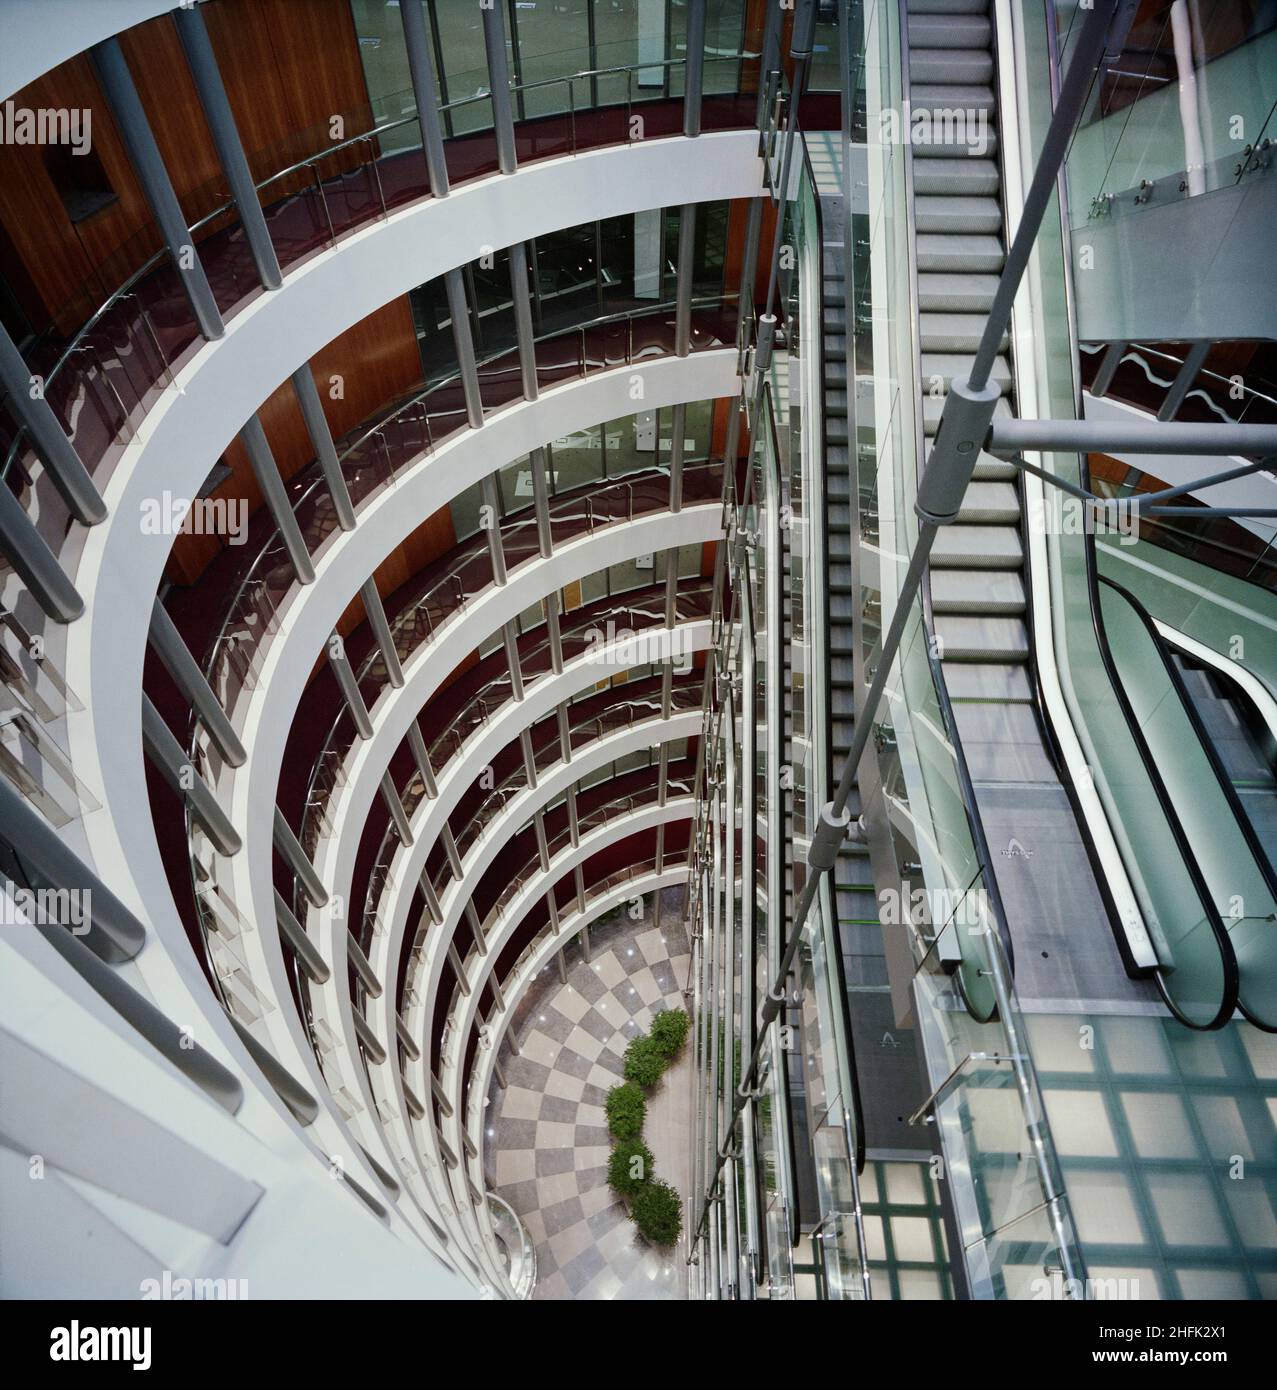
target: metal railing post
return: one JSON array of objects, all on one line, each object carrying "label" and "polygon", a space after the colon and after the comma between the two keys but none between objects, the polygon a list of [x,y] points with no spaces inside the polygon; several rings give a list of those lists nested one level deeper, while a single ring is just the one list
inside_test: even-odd
[{"label": "metal railing post", "polygon": [[9,408],[27,433],[50,478],[75,520],[85,525],[97,525],[107,517],[106,505],[68,436],[45,398],[39,379],[32,374],[5,327],[0,324],[0,387],[6,395]]},{"label": "metal railing post", "polygon": [[134,169],[157,223],[202,335],[208,340],[220,339],[225,333],[222,317],[200,260],[119,43],[116,37],[109,37],[89,50],[92,63],[108,100]]},{"label": "metal railing post", "polygon": [[246,760],[246,752],[230,721],[196,661],[160,600],[156,598],[153,603],[148,635],[148,641],[180,691],[191,705],[224,760],[232,767],[242,766]]}]

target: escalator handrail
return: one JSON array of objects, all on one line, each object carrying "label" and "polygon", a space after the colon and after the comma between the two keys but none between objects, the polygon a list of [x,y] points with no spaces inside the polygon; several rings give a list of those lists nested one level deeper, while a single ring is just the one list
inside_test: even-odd
[{"label": "escalator handrail", "polygon": [[[1004,904],[994,869],[957,723],[937,647],[929,579],[920,586],[923,625],[927,636],[927,656],[945,733],[953,750],[958,786],[977,861],[984,880],[987,899],[1009,971],[1008,987],[1014,983],[1015,956]],[[906,240],[909,247],[910,329],[912,344],[914,431],[916,479],[921,482],[926,463],[926,446],[921,387],[922,379],[914,197],[913,144],[906,140],[904,150]],[[901,44],[902,90],[911,90],[909,44],[905,36]],[[908,15],[905,0],[901,0],[902,35],[907,36]],[[855,378],[849,384],[849,399]]]},{"label": "escalator handrail", "polygon": [[[1104,626],[1100,604],[1099,583],[1106,583],[1125,596],[1126,590],[1097,574],[1092,536],[1086,536],[1092,621],[1098,648],[1116,703],[1182,858],[1207,921],[1219,947],[1224,971],[1223,999],[1216,1016],[1206,1025],[1185,1019],[1161,984],[1162,970],[1154,972],[1168,1007],[1186,1027],[1207,1031],[1224,1026],[1237,1006],[1239,973],[1235,955],[1225,927],[1211,899],[1208,887],[1148,744],[1139,725],[1117,668]],[[1090,474],[1084,462],[1083,473]]]},{"label": "escalator handrail", "polygon": [[[1216,748],[1185,685],[1182,675],[1170,657],[1167,646],[1152,617],[1139,599],[1121,584],[1105,575],[1099,575],[1099,582],[1116,592],[1127,602],[1146,630],[1157,652],[1169,681],[1210,765],[1239,830],[1269,891],[1277,899],[1277,870],[1244,809]],[[1238,1007],[1255,1026],[1269,1032],[1277,1032],[1277,1023],[1264,1023],[1255,1019],[1239,999]]]}]

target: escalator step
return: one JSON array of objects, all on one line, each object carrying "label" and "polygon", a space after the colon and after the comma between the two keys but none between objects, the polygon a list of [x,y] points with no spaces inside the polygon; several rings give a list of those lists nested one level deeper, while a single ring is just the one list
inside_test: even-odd
[{"label": "escalator step", "polygon": [[967,700],[976,701],[1021,702],[1032,700],[1033,693],[1026,668],[1022,665],[1003,665],[955,664],[945,670],[945,682],[951,698],[956,702]]},{"label": "escalator step", "polygon": [[998,276],[947,272],[918,274],[919,309],[924,313],[931,312],[969,314],[986,314],[992,306],[998,282]]},{"label": "escalator step", "polygon": [[915,195],[972,196],[996,196],[1000,190],[1000,178],[997,166],[992,160],[970,158],[958,160],[915,156],[913,163],[914,187]]},{"label": "escalator step", "polygon": [[[921,350],[925,353],[974,353],[978,347],[987,322],[987,315],[978,313],[939,313],[923,311],[919,316]],[[1009,333],[1004,332],[998,349],[1005,352],[1009,345]]]},{"label": "escalator step", "polygon": [[923,130],[919,137],[911,140],[914,158],[932,160],[981,160],[996,157],[998,150],[998,138],[995,127],[991,124],[983,130],[978,127],[972,132],[960,132],[967,138],[921,138],[929,133]]},{"label": "escalator step", "polygon": [[935,633],[942,645],[941,651],[944,662],[982,662],[1011,663],[1027,661],[1029,652],[1028,632],[1024,622],[1020,617],[991,615],[966,616],[960,615],[938,615],[935,620]]},{"label": "escalator step", "polygon": [[1019,470],[1013,465],[982,451],[977,461],[973,476],[975,481],[1011,481],[1017,477]]},{"label": "escalator step", "polygon": [[994,67],[992,54],[986,49],[915,49],[909,53],[909,76],[914,83],[939,84],[950,82],[973,85],[989,84],[993,79]]},{"label": "escalator step", "polygon": [[958,524],[1017,524],[1021,514],[1018,495],[1014,485],[1008,482],[973,482],[968,486],[958,517]]},{"label": "escalator step", "polygon": [[1024,561],[1019,531],[1011,526],[948,526],[940,529],[932,550],[931,563],[933,568],[983,569],[988,570],[1012,569],[1019,571]]},{"label": "escalator step", "polygon": [[[924,353],[921,357],[922,383],[925,394],[932,395],[932,386],[938,379],[943,385],[943,391],[947,392],[950,383],[955,377],[964,378],[968,376],[975,360],[974,354],[950,353]],[[989,381],[998,387],[1003,396],[1008,394],[1013,383],[1009,361],[1005,356],[997,356]]]},{"label": "escalator step", "polygon": [[916,12],[911,10],[908,21],[908,40],[911,51],[918,48],[955,49],[989,49],[992,41],[992,25],[984,13]]},{"label": "escalator step", "polygon": [[931,576],[931,588],[933,607],[935,614],[1014,615],[1025,612],[1026,596],[1021,575],[1013,571],[977,571],[937,569]]},{"label": "escalator step", "polygon": [[964,14],[983,14],[987,12],[989,0],[908,0],[907,8],[910,15],[919,14],[941,14],[945,15]]},{"label": "escalator step", "polygon": [[1001,242],[996,236],[979,234],[953,235],[921,232],[917,237],[917,265],[919,273],[932,272],[956,272],[964,274],[995,274],[1003,268],[1005,254]]},{"label": "escalator step", "polygon": [[[910,87],[910,101],[913,114],[957,111],[962,113],[962,124],[954,127],[953,134],[960,139],[960,147],[969,149],[981,132],[987,132],[989,124],[987,119],[996,109],[995,93],[990,85],[933,84],[914,81]],[[982,122],[978,119],[981,112],[987,118]],[[937,119],[943,124],[946,118],[942,116]]]},{"label": "escalator step", "polygon": [[999,234],[1002,230],[1002,214],[997,199],[985,196],[964,196],[919,194],[914,199],[916,229],[918,233],[931,233],[952,235],[973,234]]}]

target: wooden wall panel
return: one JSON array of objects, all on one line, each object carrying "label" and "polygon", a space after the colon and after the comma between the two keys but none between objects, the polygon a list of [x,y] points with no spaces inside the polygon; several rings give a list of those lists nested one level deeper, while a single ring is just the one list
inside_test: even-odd
[{"label": "wooden wall panel", "polygon": [[[16,107],[88,108],[92,113],[92,146],[118,199],[79,224],[73,226],[45,166],[41,148],[33,146],[0,145],[0,222],[8,236],[0,244],[0,267],[34,326],[69,334],[161,245],[150,210],[136,180],[87,55],[79,55],[47,73],[12,97]],[[320,127],[325,140],[331,116],[344,116],[347,135],[357,133],[370,111],[349,0],[211,0],[201,6],[254,174],[260,179],[316,149],[313,131]],[[188,222],[206,215],[223,193],[221,169],[170,14],[123,32],[120,42]]]},{"label": "wooden wall panel", "polygon": [[[322,403],[334,437],[339,439],[398,396],[409,392],[420,380],[420,363],[410,305],[403,296],[366,317],[321,350],[311,361]],[[286,381],[261,404],[258,413],[282,476],[287,479],[314,461],[313,449],[290,381]],[[169,579],[182,584],[194,584],[225,543],[221,537],[183,534],[176,537],[168,566]],[[251,516],[264,501],[244,447],[236,437],[222,457],[232,474],[212,495],[218,499],[246,499]],[[340,377],[344,395],[334,396],[333,377]]]},{"label": "wooden wall panel", "polygon": [[[0,266],[38,331],[52,325],[64,334],[81,325],[120,282],[160,246],[146,203],[88,59],[81,55],[60,66],[12,96],[15,106],[34,109],[55,108],[86,109],[91,113],[92,150],[117,197],[114,202],[73,226],[45,165],[43,147],[0,144],[0,218],[21,270]],[[29,302],[22,298],[25,281],[34,296]]]}]

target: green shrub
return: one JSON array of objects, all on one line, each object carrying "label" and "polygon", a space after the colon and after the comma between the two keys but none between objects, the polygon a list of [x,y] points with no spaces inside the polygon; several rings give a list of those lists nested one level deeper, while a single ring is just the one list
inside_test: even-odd
[{"label": "green shrub", "polygon": [[641,1235],[651,1243],[660,1246],[670,1246],[677,1240],[681,1229],[681,1200],[673,1187],[662,1181],[653,1179],[640,1187],[633,1199],[631,1213]]},{"label": "green shrub", "polygon": [[651,1027],[650,1037],[666,1059],[672,1059],[679,1051],[685,1042],[690,1025],[690,1018],[683,1009],[669,1009],[657,1012]]},{"label": "green shrub", "polygon": [[631,1040],[626,1049],[624,1060],[624,1074],[627,1079],[646,1089],[656,1084],[663,1073],[666,1065],[666,1057],[654,1040],[646,1035],[641,1035]]},{"label": "green shrub", "polygon": [[645,1099],[641,1088],[632,1081],[610,1088],[606,1100],[606,1112],[609,1131],[616,1139],[633,1139],[641,1135],[645,1114]]},{"label": "green shrub", "polygon": [[608,1168],[609,1186],[620,1195],[633,1198],[647,1185],[653,1171],[654,1160],[650,1151],[640,1138],[620,1140],[614,1147],[610,1156]]}]

